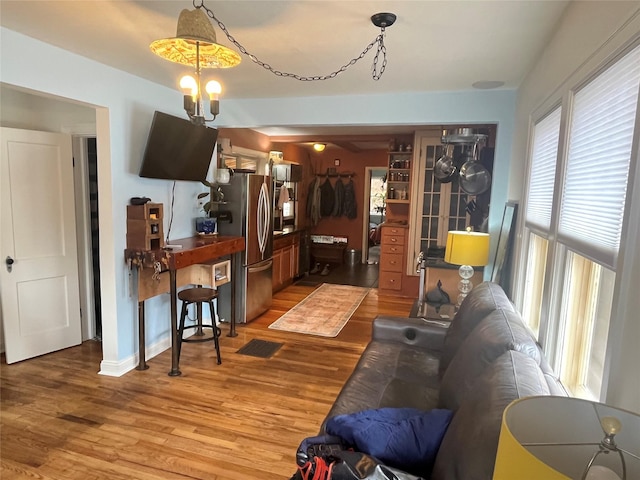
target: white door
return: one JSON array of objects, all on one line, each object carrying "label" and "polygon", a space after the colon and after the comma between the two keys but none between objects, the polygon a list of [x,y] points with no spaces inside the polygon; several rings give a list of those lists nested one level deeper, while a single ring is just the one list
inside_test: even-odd
[{"label": "white door", "polygon": [[15,362],[72,346],[81,343],[81,332],[74,203],[73,166],[71,139],[70,135],[2,128],[0,132],[0,261],[0,292],[7,364]]}]

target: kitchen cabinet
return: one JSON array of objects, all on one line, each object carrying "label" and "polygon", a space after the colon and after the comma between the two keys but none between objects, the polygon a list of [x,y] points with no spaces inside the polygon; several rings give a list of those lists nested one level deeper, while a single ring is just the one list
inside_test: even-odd
[{"label": "kitchen cabinet", "polygon": [[396,294],[402,290],[403,280],[403,273],[406,256],[407,227],[404,225],[383,224],[382,228],[381,243],[381,250],[379,266],[379,292],[382,294]]},{"label": "kitchen cabinet", "polygon": [[273,256],[272,258],[273,262],[272,269],[272,288],[273,292],[278,291],[282,286],[282,280],[281,267],[283,250],[278,250],[273,252]]},{"label": "kitchen cabinet", "polygon": [[299,273],[300,233],[296,232],[288,234],[275,236],[273,243],[274,247],[273,254],[272,286],[274,292],[278,291],[292,283]]}]

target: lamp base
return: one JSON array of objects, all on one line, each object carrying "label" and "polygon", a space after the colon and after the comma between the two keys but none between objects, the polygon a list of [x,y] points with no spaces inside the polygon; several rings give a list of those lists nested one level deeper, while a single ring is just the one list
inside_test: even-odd
[{"label": "lamp base", "polygon": [[462,265],[459,269],[459,274],[461,278],[458,285],[459,294],[457,298],[456,309],[457,310],[468,294],[473,288],[473,283],[469,279],[473,277],[474,271],[473,267],[468,265]]}]

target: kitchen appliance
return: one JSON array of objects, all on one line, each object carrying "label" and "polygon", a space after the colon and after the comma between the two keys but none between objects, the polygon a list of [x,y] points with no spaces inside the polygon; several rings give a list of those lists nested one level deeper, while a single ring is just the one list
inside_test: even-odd
[{"label": "kitchen appliance", "polygon": [[[273,207],[274,231],[281,231],[286,227],[294,227],[296,224],[296,218],[298,206],[297,192],[298,184],[302,179],[302,166],[295,164],[289,164],[284,163],[273,165],[272,169],[273,187],[273,195],[274,203]],[[283,189],[287,190],[283,200]]]},{"label": "kitchen appliance", "polygon": [[[222,236],[228,235],[245,237],[246,249],[239,254],[232,272],[235,288],[235,314],[237,323],[246,323],[254,319],[269,309],[272,303],[272,235],[273,225],[271,213],[272,205],[271,195],[272,187],[271,177],[252,173],[237,172],[229,178],[229,183],[220,187],[224,195],[224,202],[218,206],[218,233]],[[229,322],[231,301],[230,283],[220,287],[219,316]]]}]

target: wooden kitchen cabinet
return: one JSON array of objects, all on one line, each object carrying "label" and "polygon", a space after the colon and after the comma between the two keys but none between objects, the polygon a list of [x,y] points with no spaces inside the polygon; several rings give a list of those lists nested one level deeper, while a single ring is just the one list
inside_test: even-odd
[{"label": "wooden kitchen cabinet", "polygon": [[381,294],[396,294],[402,290],[403,278],[403,272],[406,259],[406,251],[407,227],[402,225],[390,225],[386,224],[382,226],[381,245],[381,252],[379,266],[379,290]]},{"label": "wooden kitchen cabinet", "polygon": [[293,279],[299,276],[301,272],[300,271],[300,241],[296,242],[298,243],[294,243],[292,253],[292,264],[291,275]]},{"label": "wooden kitchen cabinet", "polygon": [[282,276],[281,272],[282,256],[282,250],[278,250],[273,252],[273,256],[272,258],[273,262],[272,271],[272,290],[275,291],[279,290],[282,286]]},{"label": "wooden kitchen cabinet", "polygon": [[276,237],[274,239],[272,282],[273,291],[275,292],[291,284],[298,274],[300,245],[300,233],[293,233]]}]

